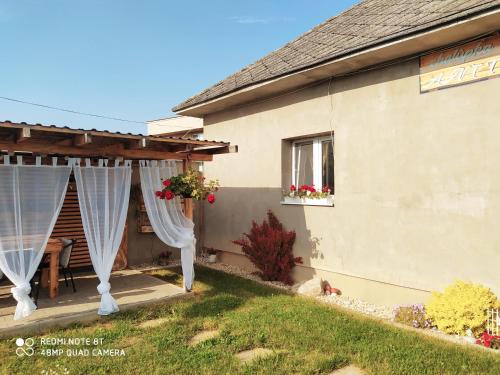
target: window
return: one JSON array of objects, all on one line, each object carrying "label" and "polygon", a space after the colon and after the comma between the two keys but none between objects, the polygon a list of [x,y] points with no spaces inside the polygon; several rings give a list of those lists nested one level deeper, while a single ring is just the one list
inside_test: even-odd
[{"label": "window", "polygon": [[334,194],[334,165],[333,142],[333,137],[324,137],[305,140],[298,140],[293,143],[292,154],[292,184],[298,187],[302,185],[314,185],[318,191],[327,185]]}]

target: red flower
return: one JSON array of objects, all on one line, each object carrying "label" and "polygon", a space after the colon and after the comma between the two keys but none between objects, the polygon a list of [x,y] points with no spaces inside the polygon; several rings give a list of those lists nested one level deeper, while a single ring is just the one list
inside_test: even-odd
[{"label": "red flower", "polygon": [[161,191],[163,192],[160,192],[159,198],[163,200],[164,198],[165,200],[165,192]]},{"label": "red flower", "polygon": [[486,331],[484,331],[480,337],[480,338],[476,340],[476,344],[479,344],[489,348],[490,346],[491,348],[492,341],[495,340],[500,339],[500,336],[496,335],[491,335]]},{"label": "red flower", "polygon": [[324,186],[322,189],[322,192],[327,193],[331,190],[330,189],[328,186]]},{"label": "red flower", "polygon": [[162,191],[156,191],[155,194],[156,197],[161,197],[162,193]]},{"label": "red flower", "polygon": [[213,204],[214,203],[216,199],[214,194],[208,194],[207,199],[207,201],[211,204]]},{"label": "red flower", "polygon": [[174,198],[175,196],[175,195],[172,191],[168,190],[165,193],[165,198],[168,200],[170,200]]},{"label": "red flower", "polygon": [[171,185],[171,181],[168,179],[163,181],[163,185],[166,187],[169,187]]},{"label": "red flower", "polygon": [[290,187],[290,191],[296,191],[296,186],[292,184]]}]

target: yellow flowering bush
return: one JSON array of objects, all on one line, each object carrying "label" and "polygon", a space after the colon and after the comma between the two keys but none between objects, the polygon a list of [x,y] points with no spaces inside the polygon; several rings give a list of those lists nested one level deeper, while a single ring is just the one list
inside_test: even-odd
[{"label": "yellow flowering bush", "polygon": [[498,304],[497,298],[491,290],[483,286],[462,281],[456,281],[445,289],[443,293],[433,292],[431,298],[425,307],[427,316],[438,329],[449,334],[465,334],[467,329],[471,329],[473,333],[477,335],[484,330],[485,323],[487,319],[487,309],[493,307]]}]

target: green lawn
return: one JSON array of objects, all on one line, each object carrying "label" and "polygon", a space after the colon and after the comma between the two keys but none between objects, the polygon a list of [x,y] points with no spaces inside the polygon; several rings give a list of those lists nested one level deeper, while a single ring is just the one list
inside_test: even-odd
[{"label": "green lawn", "polygon": [[[15,355],[15,338],[0,343],[1,373],[6,374],[189,374],[325,374],[350,363],[362,368],[369,374],[451,374],[500,374],[500,355],[447,343],[330,307],[302,297],[292,296],[247,280],[198,266],[196,276],[195,295],[190,299],[119,313],[96,324],[86,326],[76,325],[66,329],[50,331],[46,336],[62,338],[77,337],[104,338],[103,348],[125,349],[126,356],[117,357],[43,357],[39,355],[19,358]],[[234,353],[256,347],[275,349],[275,354],[255,361],[248,365],[242,365],[234,357]],[[193,347],[188,346],[189,339],[202,330],[216,328],[221,331],[221,335]],[[155,275],[177,284],[182,280],[175,272],[161,271]],[[140,328],[139,323],[156,318],[167,318],[162,325],[152,328]],[[35,344],[37,353],[44,349],[55,349],[60,347]]]}]

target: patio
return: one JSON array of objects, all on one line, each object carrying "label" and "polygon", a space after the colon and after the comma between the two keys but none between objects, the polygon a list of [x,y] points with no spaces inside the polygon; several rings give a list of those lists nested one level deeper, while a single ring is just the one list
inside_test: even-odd
[{"label": "patio", "polygon": [[[37,309],[27,318],[15,321],[11,318],[17,305],[10,292],[11,284],[5,279],[0,284],[0,337],[11,337],[40,332],[56,326],[62,327],[77,322],[87,322],[100,319],[96,312],[99,306],[100,296],[96,288],[99,282],[94,272],[75,274],[76,293],[73,292],[71,287],[65,287],[63,278],[60,279],[59,296],[55,299],[49,299],[48,289],[41,288]],[[187,295],[182,288],[135,270],[125,270],[112,273],[110,281],[112,288],[112,293],[122,311],[131,308],[162,302]]]}]

